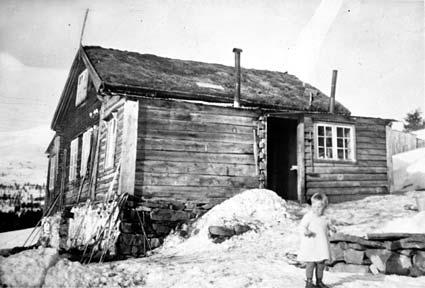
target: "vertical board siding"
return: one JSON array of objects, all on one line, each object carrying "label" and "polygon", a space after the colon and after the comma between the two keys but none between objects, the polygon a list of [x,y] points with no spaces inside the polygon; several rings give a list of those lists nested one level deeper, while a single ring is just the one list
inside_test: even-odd
[{"label": "vertical board siding", "polygon": [[217,203],[246,189],[257,188],[259,184],[256,174],[253,147],[253,131],[256,127],[257,113],[250,111],[183,102],[152,99],[140,99],[139,104],[137,154],[136,167],[135,193],[145,198],[170,199],[203,203]]},{"label": "vertical board siding", "polygon": [[[378,119],[357,117],[353,118],[354,122],[356,139],[356,162],[323,161],[315,159],[314,150],[314,121],[316,120],[311,117],[305,117],[305,142],[306,184],[306,193],[307,199],[317,192],[324,192],[329,196],[330,200],[336,202],[357,199],[367,195],[382,194],[389,193],[387,167],[386,124],[382,119]],[[329,120],[332,123],[338,124],[338,121],[333,122]]]}]

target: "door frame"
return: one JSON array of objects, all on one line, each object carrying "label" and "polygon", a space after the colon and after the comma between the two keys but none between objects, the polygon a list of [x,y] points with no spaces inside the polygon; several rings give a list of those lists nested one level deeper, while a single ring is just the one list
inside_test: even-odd
[{"label": "door frame", "polygon": [[[267,124],[269,118],[278,118],[292,120],[297,120],[296,135],[296,140],[297,162],[297,198],[298,202],[302,203],[306,203],[305,184],[305,135],[304,114],[300,113],[291,113],[279,112],[275,113],[270,113],[264,116]],[[269,133],[269,128],[266,123],[265,136],[266,143],[268,143]],[[265,179],[265,187],[268,187],[268,172],[266,168]],[[268,154],[266,148],[266,159],[268,159]]]}]

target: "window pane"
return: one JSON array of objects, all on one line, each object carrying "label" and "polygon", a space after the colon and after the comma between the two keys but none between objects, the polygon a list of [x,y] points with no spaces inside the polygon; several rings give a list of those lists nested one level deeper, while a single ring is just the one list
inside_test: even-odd
[{"label": "window pane", "polygon": [[343,128],[339,127],[337,127],[337,137],[343,137]]},{"label": "window pane", "polygon": [[324,137],[319,137],[318,140],[318,145],[323,147],[324,145]]},{"label": "window pane", "polygon": [[348,128],[344,128],[344,137],[350,137],[350,130],[352,129]]},{"label": "window pane", "polygon": [[324,158],[325,157],[324,148],[320,148],[319,146],[318,151],[319,155],[317,156],[320,158]]},{"label": "window pane", "polygon": [[337,154],[338,158],[339,159],[345,159],[344,156],[344,150],[343,149],[339,149],[337,150],[338,156]]},{"label": "window pane", "polygon": [[344,147],[347,147],[345,148],[349,147],[350,143],[350,139],[344,139]]},{"label": "window pane", "polygon": [[331,127],[326,127],[326,136],[331,137],[332,137],[332,131]]},{"label": "window pane", "polygon": [[324,136],[324,127],[322,126],[318,126],[318,135],[320,136]]},{"label": "window pane", "polygon": [[343,148],[344,146],[343,147],[344,142],[343,144],[343,139],[342,138],[338,138],[337,141],[337,147],[339,148]]},{"label": "window pane", "polygon": [[333,158],[332,148],[326,148],[326,158]]},{"label": "window pane", "polygon": [[332,138],[326,138],[326,146],[328,147],[332,147]]}]

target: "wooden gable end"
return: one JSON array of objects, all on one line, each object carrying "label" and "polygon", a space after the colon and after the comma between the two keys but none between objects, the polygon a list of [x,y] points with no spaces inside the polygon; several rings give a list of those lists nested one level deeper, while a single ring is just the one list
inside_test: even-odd
[{"label": "wooden gable end", "polygon": [[[68,134],[70,133],[69,126],[74,124],[69,121],[76,122],[76,127],[73,129],[76,134],[79,130],[78,127],[88,127],[87,118],[90,118],[89,114],[96,109],[100,109],[100,102],[96,97],[101,85],[101,81],[99,77],[88,60],[83,49],[80,49],[77,54],[70,69],[66,83],[55,112],[51,126],[52,129],[62,134],[64,132]],[[87,87],[82,87],[85,95],[84,99],[76,102],[79,82],[81,82],[81,74],[85,74],[84,83],[80,83],[80,86],[85,85]]]}]

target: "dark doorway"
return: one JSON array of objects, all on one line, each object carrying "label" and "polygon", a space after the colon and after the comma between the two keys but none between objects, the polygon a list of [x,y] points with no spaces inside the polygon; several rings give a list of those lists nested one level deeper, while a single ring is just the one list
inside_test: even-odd
[{"label": "dark doorway", "polygon": [[297,120],[280,118],[269,117],[267,121],[267,188],[276,192],[282,198],[290,200],[297,200],[297,172],[296,168],[297,162]]}]

